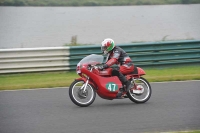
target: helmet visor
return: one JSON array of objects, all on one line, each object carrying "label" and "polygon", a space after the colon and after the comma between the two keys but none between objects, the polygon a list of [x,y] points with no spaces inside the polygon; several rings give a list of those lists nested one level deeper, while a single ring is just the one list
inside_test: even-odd
[{"label": "helmet visor", "polygon": [[106,51],[107,47],[106,46],[102,46],[101,49],[102,52]]}]

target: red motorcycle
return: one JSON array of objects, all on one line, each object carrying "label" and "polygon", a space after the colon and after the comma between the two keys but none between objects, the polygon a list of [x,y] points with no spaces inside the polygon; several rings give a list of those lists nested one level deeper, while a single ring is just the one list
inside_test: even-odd
[{"label": "red motorcycle", "polygon": [[[110,100],[116,99],[116,96],[119,90],[124,88],[117,76],[111,76],[111,74],[112,68],[108,68],[100,71],[97,66],[103,62],[104,58],[102,55],[99,55],[94,54],[87,56],[80,61],[77,65],[77,70],[76,68],[77,74],[81,77],[76,79],[75,80],[70,86],[69,89],[69,94],[70,98],[74,104],[75,104],[82,107],[86,107],[92,104],[94,101],[96,97],[96,92],[101,98],[105,99]],[[149,83],[145,78],[144,78],[140,76],[145,75],[145,71],[141,68],[140,67],[136,67],[132,73],[126,75],[126,78],[131,81],[132,85],[131,89],[127,92],[124,92],[123,96],[124,98],[128,98],[132,101],[136,103],[144,103],[150,99],[152,91],[151,87]]]}]

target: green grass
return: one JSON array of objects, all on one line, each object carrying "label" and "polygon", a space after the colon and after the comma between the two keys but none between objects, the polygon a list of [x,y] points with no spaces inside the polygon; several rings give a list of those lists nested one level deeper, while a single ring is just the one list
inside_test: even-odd
[{"label": "green grass", "polygon": [[188,131],[176,132],[179,133],[200,133],[200,129],[199,131]]},{"label": "green grass", "polygon": [[200,130],[196,130],[194,131],[184,131],[172,132],[161,132],[164,133],[200,133]]},{"label": "green grass", "polygon": [[0,90],[20,89],[24,89],[39,88],[54,87],[59,86],[59,87],[63,86],[67,86],[76,78],[74,77],[78,77],[75,72],[51,72],[53,73],[47,72],[49,73],[36,73],[18,74],[0,75]]},{"label": "green grass", "polygon": [[196,130],[198,131],[191,131],[179,132],[177,133],[200,133],[200,130]]},{"label": "green grass", "polygon": [[144,70],[146,71],[146,75],[144,77],[149,80],[147,81],[153,82],[170,81],[174,81],[191,80],[200,80],[200,66],[186,66],[182,67],[166,68],[160,69],[162,68],[148,69]]},{"label": "green grass", "polygon": [[[35,73],[15,74],[10,74],[0,75],[0,90],[8,90],[23,89],[42,88],[63,87],[69,86],[73,81],[74,79],[80,77],[75,73],[77,72],[45,72],[41,73]],[[172,81],[189,80],[200,80],[200,66],[186,66],[184,67],[165,68],[143,69],[146,71],[146,75],[144,77],[150,82]]]}]

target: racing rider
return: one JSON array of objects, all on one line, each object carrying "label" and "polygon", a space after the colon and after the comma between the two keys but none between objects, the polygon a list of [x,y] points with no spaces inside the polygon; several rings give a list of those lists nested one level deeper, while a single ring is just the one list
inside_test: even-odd
[{"label": "racing rider", "polygon": [[[126,86],[126,90],[128,92],[130,90],[131,86],[131,82],[125,78],[127,77],[123,76],[129,73],[133,72],[134,68],[134,66],[131,59],[123,49],[117,46],[115,46],[114,40],[109,38],[103,40],[101,47],[101,51],[102,51],[104,55],[108,54],[107,57],[106,63],[99,66],[98,68],[101,70],[105,69],[115,64],[119,65],[119,70],[116,69],[112,69],[112,76],[117,76],[122,83],[122,84]],[[117,98],[122,98],[123,91],[126,91],[121,88],[116,97]]]}]

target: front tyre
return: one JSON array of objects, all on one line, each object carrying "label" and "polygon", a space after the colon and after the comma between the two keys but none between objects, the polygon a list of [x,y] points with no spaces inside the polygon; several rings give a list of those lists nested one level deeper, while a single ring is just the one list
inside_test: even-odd
[{"label": "front tyre", "polygon": [[86,107],[92,104],[94,101],[96,97],[96,92],[94,90],[93,86],[88,83],[87,88],[86,86],[86,91],[84,92],[83,90],[85,83],[83,80],[76,80],[70,85],[69,90],[69,94],[70,98],[74,104],[75,104],[81,107]]},{"label": "front tyre", "polygon": [[128,91],[130,92],[127,92],[127,95],[130,100],[136,103],[144,103],[148,101],[151,96],[152,91],[151,87],[149,83],[145,78],[141,77],[140,78],[132,79],[133,80],[132,83],[133,87]]}]

